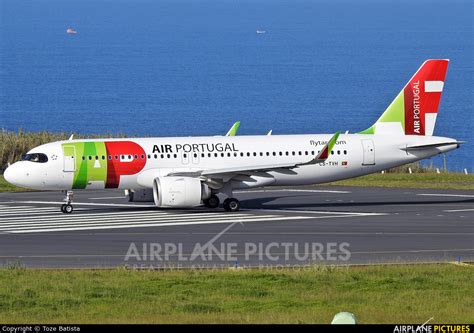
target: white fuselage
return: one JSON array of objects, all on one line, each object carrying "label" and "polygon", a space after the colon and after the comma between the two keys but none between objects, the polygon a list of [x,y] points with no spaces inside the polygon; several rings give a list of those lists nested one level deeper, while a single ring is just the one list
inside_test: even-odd
[{"label": "white fuselage", "polygon": [[[91,189],[106,188],[137,189],[149,189],[153,187],[153,179],[172,173],[243,167],[249,169],[270,165],[276,165],[293,162],[304,163],[312,159],[332,136],[328,134],[311,134],[307,135],[291,135],[216,137],[186,137],[115,139],[74,140],[49,143],[33,149],[28,154],[40,153],[46,155],[48,160],[44,163],[25,161],[16,162],[6,170],[5,176],[8,181],[16,185],[43,190],[67,190],[75,188]],[[395,136],[356,134],[342,134],[338,139],[329,157],[325,162],[288,169],[273,169],[269,171],[254,171],[248,174],[234,175],[230,172],[225,182],[231,183],[231,189],[278,185],[302,185],[323,183],[365,175],[434,156],[458,148],[456,140],[442,137],[422,136]],[[119,175],[119,182],[114,186],[106,186],[111,174],[111,167],[107,168],[107,163],[112,163],[125,170],[134,163],[141,163],[140,170]],[[101,152],[97,147],[95,152],[80,152],[79,146],[84,144],[100,146],[114,143],[116,151],[110,152],[108,147]],[[144,153],[137,156],[126,151],[120,151],[121,142],[133,143],[142,148]],[[81,163],[89,163],[84,180],[84,187],[73,187],[77,181],[80,167]],[[430,145],[444,143],[437,147],[431,146],[421,149],[411,150],[403,149],[411,145]],[[69,150],[69,157],[64,153]]]}]

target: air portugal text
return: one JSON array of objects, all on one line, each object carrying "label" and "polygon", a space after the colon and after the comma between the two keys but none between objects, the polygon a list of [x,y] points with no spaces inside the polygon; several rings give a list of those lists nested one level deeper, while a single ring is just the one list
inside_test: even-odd
[{"label": "air portugal text", "polygon": [[234,143],[200,143],[196,144],[195,143],[191,144],[180,144],[170,145],[172,144],[153,145],[152,153],[178,153],[183,152],[187,153],[196,152],[200,153],[209,152],[236,152],[240,151],[236,148]]}]

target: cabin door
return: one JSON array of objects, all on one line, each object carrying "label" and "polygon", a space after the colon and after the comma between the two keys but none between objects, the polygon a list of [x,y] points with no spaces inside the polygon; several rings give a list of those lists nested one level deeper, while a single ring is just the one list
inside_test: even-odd
[{"label": "cabin door", "polygon": [[76,153],[75,151],[75,147],[73,146],[64,146],[63,149],[64,153],[63,170],[65,172],[74,172],[76,171],[75,158]]},{"label": "cabin door", "polygon": [[364,139],[362,140],[363,152],[363,160],[362,165],[375,165],[375,149],[373,140],[369,139]]}]

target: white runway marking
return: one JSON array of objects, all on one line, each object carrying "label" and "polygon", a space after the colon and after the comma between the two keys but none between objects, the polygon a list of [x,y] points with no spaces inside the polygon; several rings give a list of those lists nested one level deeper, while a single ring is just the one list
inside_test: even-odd
[{"label": "white runway marking", "polygon": [[474,211],[474,209],[459,209],[455,210],[444,210],[444,212],[465,212]]},{"label": "white runway marking", "polygon": [[470,198],[474,198],[474,195],[460,194],[447,194],[429,193],[425,193],[423,194],[418,194],[416,195],[423,196],[432,196],[449,197],[461,197]]},{"label": "white runway marking", "polygon": [[[221,211],[194,210],[188,211],[176,211],[166,210],[150,209],[143,205],[120,205],[98,204],[92,205],[105,207],[112,206],[138,208],[134,210],[103,210],[82,208],[71,214],[62,214],[57,207],[13,206],[7,206],[3,202],[0,206],[0,234],[12,233],[36,233],[85,230],[96,230],[130,228],[177,226],[208,224],[244,222],[242,223],[255,222],[288,221],[311,219],[324,219],[379,215],[385,215],[376,213],[361,213],[339,212],[278,210],[245,210],[235,213],[229,213]],[[89,203],[75,203],[75,205],[90,205]],[[290,216],[284,213],[293,213]]]},{"label": "white runway marking", "polygon": [[[76,202],[74,201],[73,205],[77,206],[78,205],[90,206],[109,207],[107,206],[114,207],[134,207],[132,208],[141,207],[156,208],[156,206],[155,205],[141,204],[125,204],[103,203],[105,204],[97,203],[84,203]],[[40,204],[57,205],[61,205],[65,203],[61,201],[14,201],[14,203],[27,204]],[[0,204],[7,204],[7,202],[1,202]]]},{"label": "white runway marking", "polygon": [[[258,211],[267,212],[275,212],[273,213],[282,212],[286,213],[307,214],[327,214],[334,215],[332,214],[339,215],[362,216],[380,216],[389,215],[388,213],[384,213],[362,212],[355,212],[333,211],[324,211],[302,210],[294,210],[272,209],[258,209]],[[243,211],[251,211],[253,210],[247,209],[240,209]]]},{"label": "white runway marking", "polygon": [[321,190],[291,189],[274,189],[270,190],[258,190],[238,191],[234,191],[234,193],[258,193],[279,192],[299,192],[318,193],[332,193],[345,194],[352,193],[351,191],[337,190]]}]

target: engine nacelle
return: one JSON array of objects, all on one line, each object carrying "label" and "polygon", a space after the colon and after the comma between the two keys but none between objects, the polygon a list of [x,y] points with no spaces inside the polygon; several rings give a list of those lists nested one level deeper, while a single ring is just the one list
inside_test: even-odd
[{"label": "engine nacelle", "polygon": [[152,202],[154,201],[153,190],[151,189],[141,189],[137,190],[129,189],[130,190],[125,190],[125,194],[128,198],[129,202]]},{"label": "engine nacelle", "polygon": [[153,194],[155,205],[159,207],[187,208],[192,207],[199,206],[203,199],[209,198],[211,194],[209,187],[205,184],[202,184],[201,180],[197,178],[173,176],[156,177],[153,182]]}]

